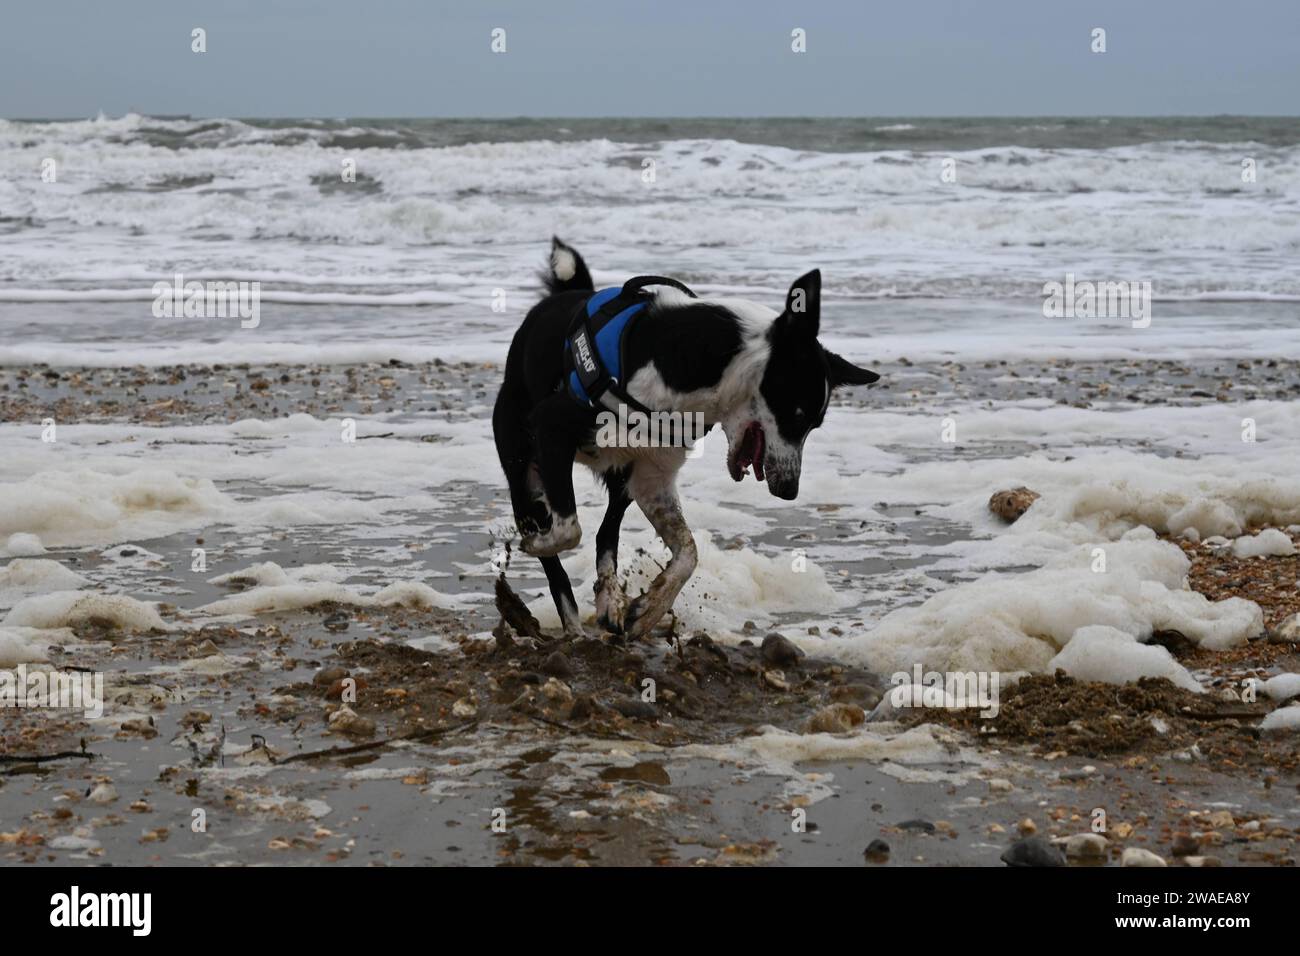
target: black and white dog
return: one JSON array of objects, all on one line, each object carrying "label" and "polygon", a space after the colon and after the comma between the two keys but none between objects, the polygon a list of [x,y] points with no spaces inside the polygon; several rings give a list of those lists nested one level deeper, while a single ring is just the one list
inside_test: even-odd
[{"label": "black and white dog", "polygon": [[[696,547],[682,514],[674,480],[689,451],[684,447],[601,447],[596,441],[598,408],[576,400],[567,387],[565,358],[573,318],[592,296],[595,288],[586,264],[575,250],[555,238],[544,280],[548,295],[530,311],[512,341],[493,418],[495,442],[508,483],[522,549],[540,559],[567,636],[583,634],[571,585],[557,555],[578,545],[580,537],[572,475],[575,460],[592,468],[607,487],[610,502],[597,534],[596,616],[602,628],[634,639],[646,635],[665,614],[696,567]],[[875,383],[879,376],[824,349],[818,341],[821,272],[813,270],[794,282],[782,313],[742,300],[696,298],[668,285],[646,292],[644,315],[626,331],[622,347],[622,385],[627,395],[655,412],[699,413],[706,425],[720,424],[729,442],[727,465],[731,478],[740,482],[751,466],[773,495],[790,501],[798,496],[804,441],[822,422],[834,387]],[[616,574],[619,531],[625,511],[634,500],[671,552],[671,559],[644,594],[629,602]]]}]

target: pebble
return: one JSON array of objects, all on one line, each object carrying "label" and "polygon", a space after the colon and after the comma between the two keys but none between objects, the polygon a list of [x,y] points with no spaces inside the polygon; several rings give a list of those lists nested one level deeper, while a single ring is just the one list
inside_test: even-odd
[{"label": "pebble", "polygon": [[568,716],[568,720],[580,720],[585,719],[595,712],[595,703],[593,699],[590,695],[584,694],[575,697]]},{"label": "pebble", "polygon": [[349,707],[343,706],[329,716],[329,726],[332,731],[352,736],[369,737],[374,735],[376,728],[375,722],[368,718],[358,715]]},{"label": "pebble", "polygon": [[1200,841],[1189,834],[1181,833],[1176,835],[1173,841],[1171,851],[1174,857],[1184,857],[1193,856],[1197,854],[1200,848]]},{"label": "pebble", "polygon": [[1137,847],[1129,847],[1124,850],[1121,860],[1121,867],[1142,867],[1153,868],[1168,866],[1163,858],[1148,850]]},{"label": "pebble", "polygon": [[797,666],[804,653],[789,640],[777,632],[772,632],[765,636],[761,645],[761,656],[764,663],[772,667]]},{"label": "pebble", "polygon": [[104,805],[114,802],[120,797],[114,786],[108,782],[100,782],[91,790],[86,799],[90,802],[97,804]]},{"label": "pebble", "polygon": [[542,688],[543,695],[553,702],[568,703],[572,701],[573,695],[568,685],[554,677],[550,677]]},{"label": "pebble", "polygon": [[887,842],[881,839],[873,839],[864,851],[864,857],[873,862],[882,862],[890,855],[890,848]]},{"label": "pebble", "polygon": [[617,698],[611,705],[616,711],[625,717],[636,720],[655,721],[659,718],[658,712],[654,706],[638,698]]},{"label": "pebble", "polygon": [[876,707],[882,698],[882,692],[878,689],[867,684],[853,683],[839,685],[832,687],[829,694],[830,699],[834,702],[848,702],[857,704],[865,711],[869,711]]},{"label": "pebble", "polygon": [[1215,829],[1226,828],[1230,828],[1235,826],[1235,821],[1230,811],[1224,810],[1219,810],[1210,813],[1205,817],[1205,821],[1208,826]]},{"label": "pebble", "polygon": [[1037,827],[1033,820],[1029,818],[1024,818],[1018,825],[1018,831],[1023,835],[1028,836],[1037,833]]},{"label": "pebble", "polygon": [[1066,865],[1066,859],[1059,849],[1041,837],[1032,836],[1018,841],[1006,849],[1000,856],[1001,861],[1010,867],[1058,867]]},{"label": "pebble", "polygon": [[1025,487],[1021,486],[1016,488],[997,492],[992,495],[988,503],[988,507],[991,512],[1009,523],[1014,522],[1025,513],[1034,502],[1039,498],[1039,494]]},{"label": "pebble", "polygon": [[1300,613],[1289,616],[1270,633],[1268,638],[1271,643],[1279,643],[1300,642]]},{"label": "pebble", "polygon": [[1184,863],[1189,867],[1212,868],[1222,866],[1221,860],[1213,856],[1189,856],[1184,858]]},{"label": "pebble", "polygon": [[541,667],[542,672],[553,677],[563,678],[571,676],[573,672],[572,666],[563,653],[556,651],[546,658]]},{"label": "pebble", "polygon": [[779,670],[765,670],[762,675],[765,683],[769,686],[775,689],[785,691],[790,690],[790,685],[786,680],[783,672]]},{"label": "pebble", "polygon": [[1096,859],[1106,857],[1109,847],[1109,842],[1102,835],[1093,833],[1074,834],[1066,840],[1065,847],[1066,856],[1072,858]]},{"label": "pebble", "polygon": [[1014,786],[1010,781],[1003,778],[993,778],[987,781],[990,791],[997,792],[1010,792],[1014,790]]},{"label": "pebble", "polygon": [[903,830],[917,830],[928,833],[934,832],[936,828],[935,824],[925,820],[919,819],[911,819],[896,824],[897,828]]},{"label": "pebble", "polygon": [[463,697],[456,700],[452,707],[452,712],[454,716],[461,718],[468,718],[476,716],[478,711],[477,704],[473,700],[468,697]]},{"label": "pebble", "polygon": [[864,722],[866,714],[861,708],[853,704],[837,703],[823,708],[813,715],[808,724],[809,733],[844,733]]},{"label": "pebble", "polygon": [[332,685],[337,681],[342,679],[348,676],[348,671],[341,667],[333,667],[320,670],[312,677],[312,683],[317,686],[323,686],[328,687]]},{"label": "pebble", "polygon": [[158,735],[157,729],[149,718],[131,718],[122,722],[116,735],[119,739],[133,735],[148,739],[152,739]]}]

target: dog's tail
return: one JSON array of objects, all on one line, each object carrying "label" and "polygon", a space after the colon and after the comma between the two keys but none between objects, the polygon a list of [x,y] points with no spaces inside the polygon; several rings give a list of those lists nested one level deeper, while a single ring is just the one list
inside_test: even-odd
[{"label": "dog's tail", "polygon": [[540,275],[548,295],[569,291],[594,291],[594,284],[585,262],[576,250],[566,244],[557,237],[553,237],[548,266]]}]

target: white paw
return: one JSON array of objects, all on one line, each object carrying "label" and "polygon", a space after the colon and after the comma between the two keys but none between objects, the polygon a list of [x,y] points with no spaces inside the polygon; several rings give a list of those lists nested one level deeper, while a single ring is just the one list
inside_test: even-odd
[{"label": "white paw", "polygon": [[619,584],[615,575],[602,575],[598,576],[595,592],[597,622],[604,630],[614,633],[622,633],[628,605],[628,599],[624,590]]},{"label": "white paw", "polygon": [[581,539],[581,528],[575,514],[554,519],[550,530],[543,534],[527,535],[522,538],[521,547],[526,553],[538,557],[553,556],[576,547]]}]

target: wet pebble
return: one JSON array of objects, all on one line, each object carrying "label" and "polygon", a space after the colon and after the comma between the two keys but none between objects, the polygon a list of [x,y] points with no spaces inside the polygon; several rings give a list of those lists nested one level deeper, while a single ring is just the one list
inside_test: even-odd
[{"label": "wet pebble", "polygon": [[867,684],[855,683],[834,686],[829,695],[831,700],[837,702],[847,702],[856,704],[866,711],[871,711],[879,704],[882,694],[880,690]]},{"label": "wet pebble", "polygon": [[369,737],[374,735],[376,728],[375,722],[368,718],[360,716],[349,707],[343,706],[329,716],[329,726],[331,731],[351,736],[364,737]]},{"label": "wet pebble", "polygon": [[837,703],[823,708],[813,715],[808,724],[809,733],[845,733],[865,721],[865,712],[859,707],[853,704]]},{"label": "wet pebble", "polygon": [[871,862],[883,862],[889,857],[890,849],[888,843],[881,839],[873,839],[864,850],[864,857]]},{"label": "wet pebble", "polygon": [[547,657],[541,667],[542,673],[554,677],[563,678],[571,676],[573,672],[572,666],[563,653],[556,651]]},{"label": "wet pebble", "polygon": [[764,663],[770,667],[777,667],[796,666],[805,653],[778,632],[772,632],[765,636],[761,645],[761,656]]},{"label": "wet pebble", "polygon": [[581,720],[585,719],[595,713],[596,707],[592,697],[586,694],[582,694],[575,697],[567,718],[572,721]]},{"label": "wet pebble", "polygon": [[101,805],[105,805],[116,801],[119,797],[118,792],[111,782],[100,782],[90,791],[86,798],[89,802]]},{"label": "wet pebble", "polygon": [[573,695],[569,686],[555,677],[551,677],[542,688],[543,695],[553,702],[566,704],[572,701]]},{"label": "wet pebble", "polygon": [[1099,834],[1089,833],[1071,835],[1065,842],[1065,852],[1067,857],[1075,859],[1102,859],[1106,857],[1109,847],[1107,839]]},{"label": "wet pebble", "polygon": [[1096,773],[1096,766],[1088,765],[1081,768],[1073,769],[1062,771],[1059,775],[1060,781],[1075,782],[1087,779]]},{"label": "wet pebble", "polygon": [[348,671],[341,667],[332,667],[320,670],[313,676],[312,681],[313,685],[328,687],[332,685],[337,681],[342,679],[348,676]]},{"label": "wet pebble", "polygon": [[1166,867],[1166,863],[1160,856],[1148,850],[1137,847],[1129,847],[1124,850],[1121,860],[1121,867]]},{"label": "wet pebble", "polygon": [[764,682],[770,687],[777,690],[786,691],[790,689],[790,686],[781,670],[764,670],[762,676]]},{"label": "wet pebble", "polygon": [[919,831],[927,833],[931,833],[935,831],[936,827],[934,823],[920,819],[911,819],[896,824],[897,829]]},{"label": "wet pebble", "polygon": [[625,717],[636,720],[657,721],[659,715],[655,707],[639,698],[616,698],[612,704],[613,709]]},{"label": "wet pebble", "polygon": [[1065,855],[1057,848],[1041,837],[1033,836],[1018,841],[1010,846],[999,857],[1008,867],[1058,867],[1067,865]]},{"label": "wet pebble", "polygon": [[1200,841],[1195,837],[1186,833],[1179,833],[1174,838],[1171,850],[1174,857],[1186,857],[1196,855],[1200,849]]}]

